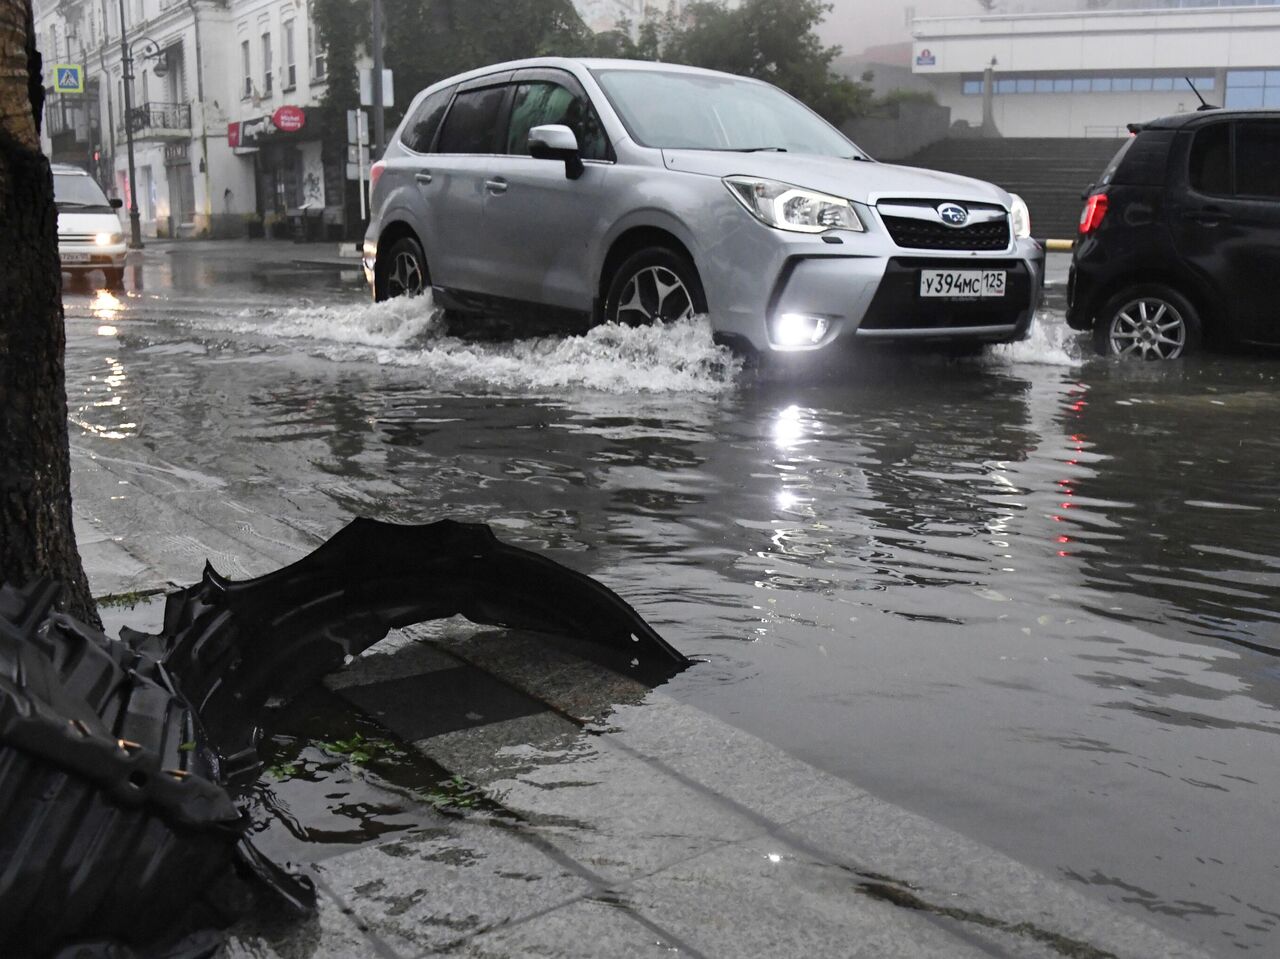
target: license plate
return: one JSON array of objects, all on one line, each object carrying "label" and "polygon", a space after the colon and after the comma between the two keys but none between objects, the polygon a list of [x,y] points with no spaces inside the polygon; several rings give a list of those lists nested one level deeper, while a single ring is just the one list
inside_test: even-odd
[{"label": "license plate", "polygon": [[60,257],[61,261],[65,263],[82,263],[90,261],[90,254],[85,252],[61,252]]},{"label": "license plate", "polygon": [[919,296],[928,297],[970,299],[1001,297],[1005,296],[1006,271],[998,270],[921,270]]}]

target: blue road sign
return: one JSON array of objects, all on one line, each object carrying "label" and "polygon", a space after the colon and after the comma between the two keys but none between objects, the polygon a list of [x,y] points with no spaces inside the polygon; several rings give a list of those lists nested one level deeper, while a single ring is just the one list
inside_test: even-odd
[{"label": "blue road sign", "polygon": [[54,88],[57,93],[84,93],[84,75],[82,66],[69,64],[54,64]]}]

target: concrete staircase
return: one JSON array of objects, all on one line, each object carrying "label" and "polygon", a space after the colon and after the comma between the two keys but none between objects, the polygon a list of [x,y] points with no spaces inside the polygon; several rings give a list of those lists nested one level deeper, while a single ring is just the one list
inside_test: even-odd
[{"label": "concrete staircase", "polygon": [[897,163],[945,171],[989,181],[1023,197],[1030,209],[1033,236],[1043,239],[1075,239],[1082,205],[1081,193],[1096,180],[1124,141],[1107,138],[1070,139],[1066,138],[964,138],[942,140]]}]

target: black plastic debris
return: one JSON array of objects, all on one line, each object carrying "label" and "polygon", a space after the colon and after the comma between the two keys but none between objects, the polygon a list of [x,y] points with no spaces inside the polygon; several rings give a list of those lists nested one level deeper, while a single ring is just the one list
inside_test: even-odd
[{"label": "black plastic debris", "polygon": [[219,945],[206,931],[225,926],[245,907],[242,878],[277,910],[305,913],[314,907],[314,890],[307,878],[273,863],[251,846],[240,802],[262,769],[257,749],[272,707],[277,707],[386,635],[389,629],[460,614],[480,624],[565,636],[595,645],[626,669],[652,682],[678,672],[689,663],[612,590],[539,554],[502,544],[487,526],[449,522],[403,527],[358,518],[300,562],[254,580],[230,582],[207,566],[202,582],[167,597],[163,630],[154,636],[125,629],[116,641],[52,610],[58,587],[48,582],[0,588],[0,956],[47,956],[77,944],[76,956],[160,955],[190,957],[210,955]]}]

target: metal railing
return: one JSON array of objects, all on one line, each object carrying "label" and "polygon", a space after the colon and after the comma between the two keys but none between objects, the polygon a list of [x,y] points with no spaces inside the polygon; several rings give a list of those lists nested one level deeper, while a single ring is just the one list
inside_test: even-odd
[{"label": "metal railing", "polygon": [[129,116],[130,128],[135,135],[143,134],[147,131],[171,131],[175,132],[189,130],[191,126],[191,109],[189,104],[152,101],[134,107]]}]

